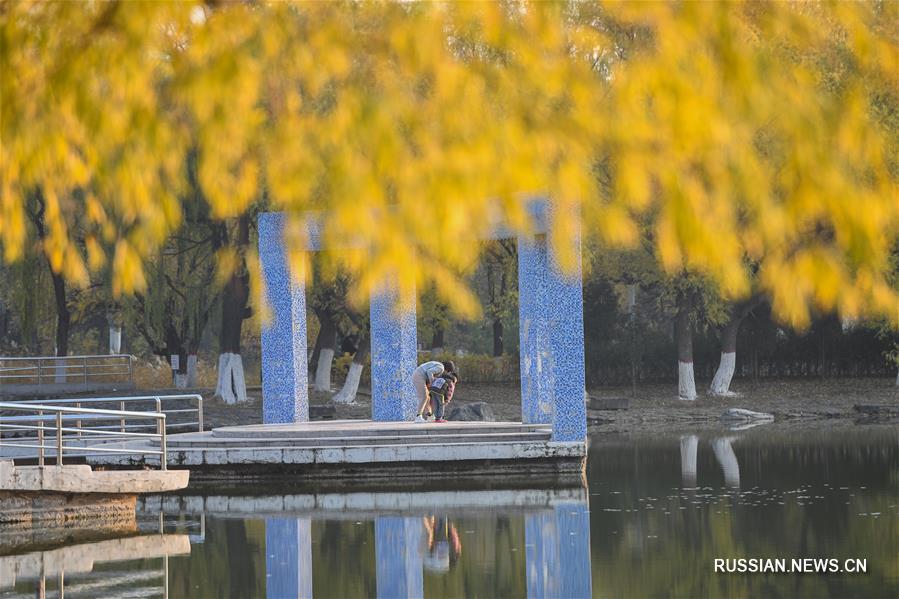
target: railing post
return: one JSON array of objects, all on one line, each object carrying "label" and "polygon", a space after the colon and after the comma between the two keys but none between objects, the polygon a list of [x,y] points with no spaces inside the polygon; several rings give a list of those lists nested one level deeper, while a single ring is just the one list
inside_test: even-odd
[{"label": "railing post", "polygon": [[161,451],[162,451],[161,458],[161,470],[167,470],[167,441],[166,424],[165,415],[163,414],[159,420]]},{"label": "railing post", "polygon": [[56,448],[57,452],[56,461],[57,466],[60,467],[63,465],[63,450],[62,427],[62,412],[58,411],[56,414]]},{"label": "railing post", "polygon": [[[82,421],[80,417],[76,420],[77,435],[79,439],[82,438]],[[81,402],[76,402],[76,408],[79,409],[81,408]]]},{"label": "railing post", "polygon": [[167,447],[166,424],[165,414],[162,413],[161,404],[161,400],[157,395],[156,400],[156,408],[157,412],[160,416],[157,422],[157,428],[160,436],[161,456],[161,470],[167,470]]},{"label": "railing post", "polygon": [[85,391],[88,387],[88,372],[87,357],[82,357],[83,374],[83,378],[85,389]]},{"label": "railing post", "polygon": [[43,414],[43,410],[39,410],[38,413],[39,418],[38,439],[38,454],[39,466],[42,467],[44,466],[44,431]]},{"label": "railing post", "polygon": [[128,356],[128,368],[129,384],[133,384],[133,357],[130,353]]},{"label": "railing post", "polygon": [[204,428],[203,409],[203,400],[202,396],[198,396],[198,432],[203,432]]},{"label": "railing post", "polygon": [[37,365],[38,373],[38,379],[37,381],[38,389],[40,392],[42,385],[42,361],[40,358],[37,360],[38,366]]},{"label": "railing post", "polygon": [[[120,419],[120,432],[124,433],[125,431],[126,422],[124,417]],[[120,411],[125,411],[125,402],[120,400],[119,405]]]}]

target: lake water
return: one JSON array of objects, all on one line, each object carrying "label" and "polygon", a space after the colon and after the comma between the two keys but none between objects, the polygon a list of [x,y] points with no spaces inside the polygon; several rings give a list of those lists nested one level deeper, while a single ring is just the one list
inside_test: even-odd
[{"label": "lake water", "polygon": [[[147,534],[165,533],[135,549],[124,549],[110,560],[89,543],[71,548],[88,563],[65,570],[65,597],[162,597],[167,589],[169,597],[434,597],[573,597],[742,596],[791,597],[899,597],[899,431],[889,427],[858,427],[824,433],[754,430],[717,434],[592,437],[585,488],[547,489],[433,489],[378,493],[354,489],[316,494],[294,489],[238,489],[232,494],[148,498],[139,503],[139,528]],[[782,559],[788,569],[796,558],[836,559],[803,564],[808,569],[865,565],[865,573],[715,573],[715,559]],[[33,556],[0,557],[0,597],[34,597],[40,583],[24,563]],[[59,578],[53,570],[44,582],[46,596],[55,596]],[[133,559],[132,551],[144,551],[144,559]]]}]

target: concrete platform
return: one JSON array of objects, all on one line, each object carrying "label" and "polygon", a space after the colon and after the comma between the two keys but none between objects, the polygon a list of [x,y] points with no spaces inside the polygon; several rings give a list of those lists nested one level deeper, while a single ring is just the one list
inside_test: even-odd
[{"label": "concrete platform", "polygon": [[[325,477],[382,478],[412,476],[457,476],[461,474],[496,475],[503,473],[582,474],[586,451],[586,443],[552,443],[550,425],[534,425],[508,422],[472,422],[432,423],[352,421],[345,420],[274,425],[254,425],[218,428],[208,432],[172,435],[168,436],[168,465],[173,468],[191,468],[192,480],[218,476],[256,479],[277,477],[278,473],[290,472],[307,477]],[[101,468],[139,468],[159,465],[159,455],[109,454],[88,457],[89,463]],[[147,446],[146,441],[123,444],[131,450]]]},{"label": "concrete platform", "polygon": [[113,494],[134,495],[144,493],[158,493],[182,489],[188,486],[189,475],[187,471],[140,470],[118,471],[93,471],[89,465],[37,466],[16,466],[10,461],[0,461],[0,491],[21,492],[53,492],[87,494]]}]

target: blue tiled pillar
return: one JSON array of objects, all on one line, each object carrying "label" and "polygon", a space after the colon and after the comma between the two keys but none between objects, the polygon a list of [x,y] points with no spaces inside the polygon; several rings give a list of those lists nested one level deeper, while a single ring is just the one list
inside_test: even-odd
[{"label": "blue tiled pillar", "polygon": [[522,410],[522,421],[526,423],[552,423],[553,401],[552,371],[550,365],[549,320],[549,303],[546,293],[546,276],[549,266],[549,261],[545,234],[530,238],[522,237],[518,239],[519,330],[520,346],[520,375]]},{"label": "blue tiled pillar", "polygon": [[552,440],[561,442],[586,441],[585,373],[582,275],[580,255],[580,241],[576,238],[577,262],[575,270],[569,275],[564,275],[551,258],[549,267],[546,272],[546,312],[548,319],[548,334],[552,368],[552,394],[554,407],[552,420],[553,426]]},{"label": "blue tiled pillar", "polygon": [[375,523],[376,549],[376,581],[377,597],[386,599],[415,598],[423,597],[422,521],[420,517],[379,516]]},{"label": "blue tiled pillar", "polygon": [[262,328],[262,361],[263,423],[284,423],[308,421],[308,396],[306,351],[307,347],[306,330],[305,284],[301,274],[292,274],[286,258],[283,235],[285,215],[281,213],[265,213],[259,215],[259,253],[271,316],[271,320]]},{"label": "blue tiled pillar", "polygon": [[556,506],[554,510],[527,515],[525,523],[526,547],[526,584],[528,597],[577,599],[591,597],[592,581],[590,555],[590,531],[589,512],[585,503],[570,503]]},{"label": "blue tiled pillar", "polygon": [[288,518],[266,518],[266,595],[268,599],[309,598],[313,597],[313,581],[311,535],[311,523],[310,519]]},{"label": "blue tiled pillar", "polygon": [[412,420],[417,412],[417,398],[411,377],[417,365],[417,343],[416,316],[413,301],[411,309],[398,313],[398,292],[394,284],[386,283],[378,294],[372,297],[370,306],[371,324],[372,419],[376,421],[395,421]]},{"label": "blue tiled pillar", "polygon": [[522,419],[524,423],[553,423],[553,441],[582,441],[586,439],[586,427],[583,326],[583,300],[580,259],[574,272],[565,276],[556,265],[545,236],[539,235],[533,238],[519,238],[519,304]]}]

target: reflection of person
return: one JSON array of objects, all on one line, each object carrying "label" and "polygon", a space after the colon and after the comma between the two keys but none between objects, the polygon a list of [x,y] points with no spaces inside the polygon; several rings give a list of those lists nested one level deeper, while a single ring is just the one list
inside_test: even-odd
[{"label": "reflection of person", "polygon": [[445,517],[426,516],[423,521],[427,535],[427,546],[423,564],[426,569],[440,573],[448,572],[456,563],[461,553],[461,541],[455,526]]},{"label": "reflection of person", "polygon": [[430,401],[428,388],[437,376],[446,372],[455,373],[455,366],[453,362],[449,361],[442,363],[438,361],[429,361],[418,366],[412,374],[412,381],[415,388],[419,409],[415,421],[420,422],[424,421],[424,413]]}]

